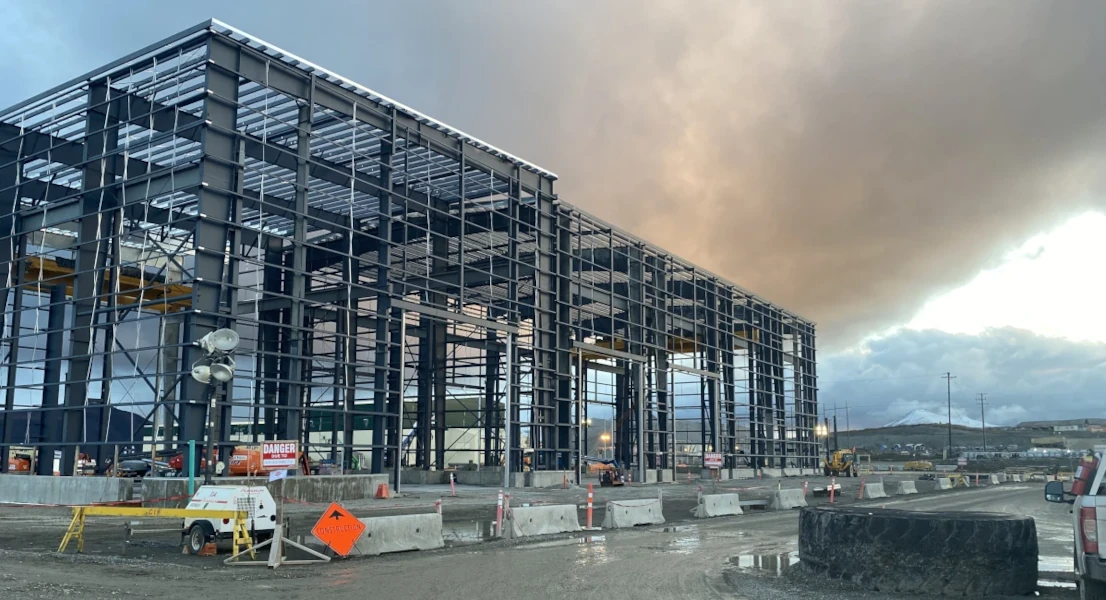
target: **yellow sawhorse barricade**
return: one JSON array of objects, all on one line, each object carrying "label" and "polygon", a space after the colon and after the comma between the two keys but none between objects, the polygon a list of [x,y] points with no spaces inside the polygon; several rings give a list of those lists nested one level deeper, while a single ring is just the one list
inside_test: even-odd
[{"label": "yellow sawhorse barricade", "polygon": [[[75,537],[77,542],[77,552],[83,552],[85,520],[89,516],[155,517],[174,518],[227,519],[233,520],[234,526],[232,541],[235,557],[253,545],[246,524],[248,516],[244,511],[223,510],[125,507],[109,506],[85,506],[73,508],[73,518],[68,529],[61,542],[58,553],[64,552],[69,542]],[[250,552],[252,558],[254,552]]]}]

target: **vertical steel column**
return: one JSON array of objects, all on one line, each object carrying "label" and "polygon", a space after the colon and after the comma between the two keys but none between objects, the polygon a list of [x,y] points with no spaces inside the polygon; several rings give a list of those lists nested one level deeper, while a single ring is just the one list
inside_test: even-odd
[{"label": "vertical steel column", "polygon": [[[56,443],[61,438],[63,414],[58,410],[62,362],[63,358],[63,339],[65,328],[66,298],[67,290],[65,284],[58,284],[50,288],[45,354],[43,369],[42,415],[39,424],[39,440]],[[36,473],[40,475],[52,475],[54,452],[58,449],[56,445],[48,444],[40,447]]]},{"label": "vertical steel column", "polygon": [[511,478],[512,431],[513,424],[511,416],[512,406],[512,399],[514,392],[513,378],[514,334],[508,333],[506,339],[506,348],[505,352],[506,360],[505,370],[506,382],[504,397],[504,461],[503,468],[504,478],[503,485],[504,489],[510,488]]},{"label": "vertical steel column", "polygon": [[636,370],[636,389],[637,419],[637,438],[636,442],[637,448],[637,460],[639,476],[638,481],[646,484],[647,480],[645,472],[646,468],[644,458],[644,408],[646,400],[646,391],[644,387],[644,375],[645,363],[635,362],[634,367]]},{"label": "vertical steel column", "polygon": [[[560,467],[566,469],[572,467],[572,363],[571,284],[570,276],[572,267],[571,244],[568,213],[562,210],[559,201],[549,202],[550,216],[546,218],[550,227],[556,232],[555,237],[550,236],[550,241],[555,243],[555,247],[550,249],[556,258],[556,296],[549,298],[556,313],[555,324],[556,330],[554,359],[557,389],[555,397],[556,408],[556,444],[560,451],[559,461]],[[583,418],[582,405],[577,403],[576,419],[577,439],[576,449],[577,465],[582,464],[582,446],[579,442]],[[543,187],[547,184],[552,192],[552,182],[541,178]],[[540,207],[542,203],[541,198],[547,194],[538,193]]]},{"label": "vertical steel column", "polygon": [[[628,351],[635,356],[644,356],[644,316],[645,308],[644,257],[643,244],[639,243],[625,248],[626,255],[626,270],[628,278],[628,332],[629,344]],[[636,371],[633,382],[635,393],[632,400],[634,409],[637,451],[635,461],[641,473],[641,480],[644,484],[644,446],[647,435],[645,417],[649,397],[644,385],[645,381],[644,373],[646,361],[639,362],[635,361],[632,366]],[[610,270],[615,271],[618,262],[612,249]]]},{"label": "vertical steel column", "polygon": [[305,312],[304,301],[307,290],[307,218],[310,187],[310,166],[314,104],[315,79],[313,74],[304,82],[297,119],[297,160],[295,196],[295,216],[293,220],[292,271],[286,271],[286,277],[290,277],[291,304],[286,332],[290,335],[288,368],[283,375],[288,387],[284,416],[281,421],[287,439],[300,439],[304,413],[305,398],[309,392],[305,379],[305,355],[309,354],[312,332],[305,324]]},{"label": "vertical steel column", "polygon": [[[228,274],[226,259],[228,252],[238,254],[240,248],[230,247],[232,227],[239,227],[241,215],[234,214],[234,190],[239,178],[237,120],[239,84],[239,49],[216,35],[209,37],[203,108],[204,125],[200,130],[202,157],[200,163],[202,186],[197,193],[197,219],[193,235],[194,266],[192,282],[192,313],[185,318],[180,371],[186,373],[203,354],[193,344],[203,336],[220,327],[233,327],[222,306],[223,294]],[[183,444],[190,441],[201,442],[206,441],[208,420],[215,418],[204,401],[207,386],[184,375],[180,385],[179,424],[178,443]],[[196,473],[200,471],[201,454],[194,456]]]},{"label": "vertical steel column", "polygon": [[406,331],[406,311],[397,311],[400,321],[399,330],[394,333],[394,350],[395,358],[393,364],[398,363],[398,372],[393,379],[396,383],[395,388],[395,411],[397,423],[394,434],[395,452],[392,463],[394,488],[397,492],[401,491],[403,445],[404,438],[403,433],[404,394]]},{"label": "vertical steel column", "polygon": [[[391,361],[388,349],[390,328],[393,315],[391,310],[390,255],[393,246],[392,235],[392,218],[393,158],[395,138],[395,113],[394,108],[389,119],[391,126],[390,136],[380,139],[380,153],[378,159],[381,183],[385,188],[378,196],[378,211],[376,273],[376,317],[374,357],[372,440],[370,467],[372,473],[384,473],[385,431],[385,415],[388,399]],[[356,178],[356,172],[351,172],[351,178]]]},{"label": "vertical steel column", "polygon": [[22,174],[22,163],[16,153],[0,152],[0,237],[5,238],[0,244],[0,280],[4,286],[0,296],[0,336],[4,336],[9,292],[14,293],[12,317],[13,325],[6,364],[8,384],[4,405],[4,411],[0,413],[0,473],[8,471],[9,444],[13,443],[15,381],[18,359],[21,283],[24,270],[22,258],[25,254],[22,250],[24,235],[14,235],[15,216],[19,199],[19,184]]},{"label": "vertical steel column", "polygon": [[656,467],[662,469],[670,467],[668,449],[675,444],[670,440],[669,424],[673,416],[668,392],[669,374],[668,347],[669,340],[668,288],[664,264],[658,265],[658,260],[665,260],[646,256],[646,263],[651,275],[653,290],[651,305],[648,310],[650,328],[654,336],[655,389],[656,399],[657,421],[659,433],[657,444],[658,453]]},{"label": "vertical steel column", "polygon": [[[280,322],[282,310],[278,309],[261,311],[259,315],[259,347],[261,351],[260,358],[263,370],[263,380],[259,385],[261,400],[263,407],[263,439],[270,441],[277,440],[277,409],[281,386],[280,382],[282,361],[281,356],[282,351]],[[282,292],[282,258],[283,238],[273,235],[265,238],[264,247],[258,250],[264,256],[263,279],[263,296],[268,297],[278,297]],[[346,438],[345,444],[352,443]]]},{"label": "vertical steel column", "polygon": [[82,185],[81,216],[79,220],[75,270],[72,295],[73,311],[71,318],[70,347],[65,386],[65,413],[62,435],[64,441],[62,471],[63,475],[73,475],[77,447],[86,437],[85,417],[88,395],[88,382],[95,343],[95,329],[103,286],[103,272],[115,215],[115,159],[107,156],[116,149],[118,141],[117,118],[111,115],[110,90],[103,81],[91,84],[89,89]]},{"label": "vertical steel column", "polygon": [[499,444],[500,438],[498,432],[502,425],[498,405],[499,368],[501,357],[497,349],[498,342],[496,330],[488,329],[486,333],[486,345],[484,383],[484,454],[483,463],[485,467],[493,466],[500,451]]}]

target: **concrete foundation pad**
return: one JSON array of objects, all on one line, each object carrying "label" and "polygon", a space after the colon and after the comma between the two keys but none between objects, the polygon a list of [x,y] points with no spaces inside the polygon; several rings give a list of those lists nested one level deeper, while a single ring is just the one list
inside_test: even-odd
[{"label": "concrete foundation pad", "polygon": [[576,472],[557,470],[559,471],[530,471],[525,473],[524,487],[543,488],[561,487],[575,481]]},{"label": "concrete foundation pad", "polygon": [[578,531],[581,529],[578,520],[577,507],[573,505],[553,505],[549,506],[538,506],[511,508],[504,530],[507,537],[512,538],[545,535]]},{"label": "concrete foundation pad", "polygon": [[401,484],[423,485],[432,484],[448,484],[450,471],[438,471],[419,469],[404,469],[401,475]]},{"label": "concrete foundation pad", "polygon": [[662,511],[662,501],[659,497],[649,499],[640,499],[613,501],[608,501],[602,528],[624,528],[645,525],[661,524],[665,523]]},{"label": "concrete foundation pad", "polygon": [[884,488],[883,483],[865,483],[863,491],[863,499],[880,499],[889,497]]},{"label": "concrete foundation pad", "polygon": [[896,495],[908,495],[915,494],[919,493],[917,489],[916,485],[914,481],[903,481],[898,483],[897,488]]},{"label": "concrete foundation pad", "polygon": [[86,505],[91,504],[130,501],[133,497],[133,484],[130,479],[124,478],[57,476],[42,476],[1,474],[0,479],[0,502],[11,503],[65,505]]},{"label": "concrete foundation pad", "polygon": [[655,472],[657,472],[658,481],[662,483],[669,483],[674,481],[673,472],[668,469],[659,469]]},{"label": "concrete foundation pad", "polygon": [[756,477],[756,473],[754,469],[748,468],[733,468],[732,471],[732,477],[735,479],[751,479]]},{"label": "concrete foundation pad", "polygon": [[694,511],[694,516],[698,518],[704,518],[735,515],[742,515],[743,511],[741,508],[738,494],[713,494],[709,495],[700,495],[696,509]]},{"label": "concrete foundation pad", "polygon": [[365,518],[359,519],[366,525],[366,529],[355,545],[352,554],[374,555],[415,550],[428,550],[445,547],[442,532],[442,516],[436,513],[420,514]]},{"label": "concrete foundation pad", "polygon": [[787,510],[807,506],[807,501],[801,489],[784,489],[782,490],[777,490],[773,495],[771,507],[774,510]]}]

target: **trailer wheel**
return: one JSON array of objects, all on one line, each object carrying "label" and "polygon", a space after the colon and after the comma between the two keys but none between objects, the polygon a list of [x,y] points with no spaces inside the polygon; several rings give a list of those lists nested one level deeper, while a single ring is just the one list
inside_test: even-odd
[{"label": "trailer wheel", "polygon": [[210,523],[206,521],[196,521],[191,526],[188,531],[186,538],[186,544],[188,552],[193,555],[198,555],[202,550],[205,545],[215,539],[215,534],[214,529]]}]

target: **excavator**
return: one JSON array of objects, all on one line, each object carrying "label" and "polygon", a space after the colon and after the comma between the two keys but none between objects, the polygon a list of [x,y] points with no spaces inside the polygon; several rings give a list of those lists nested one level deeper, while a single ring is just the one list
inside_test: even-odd
[{"label": "excavator", "polygon": [[853,458],[855,451],[854,449],[837,449],[829,456],[823,460],[823,470],[825,476],[830,476],[857,477],[857,470]]}]

